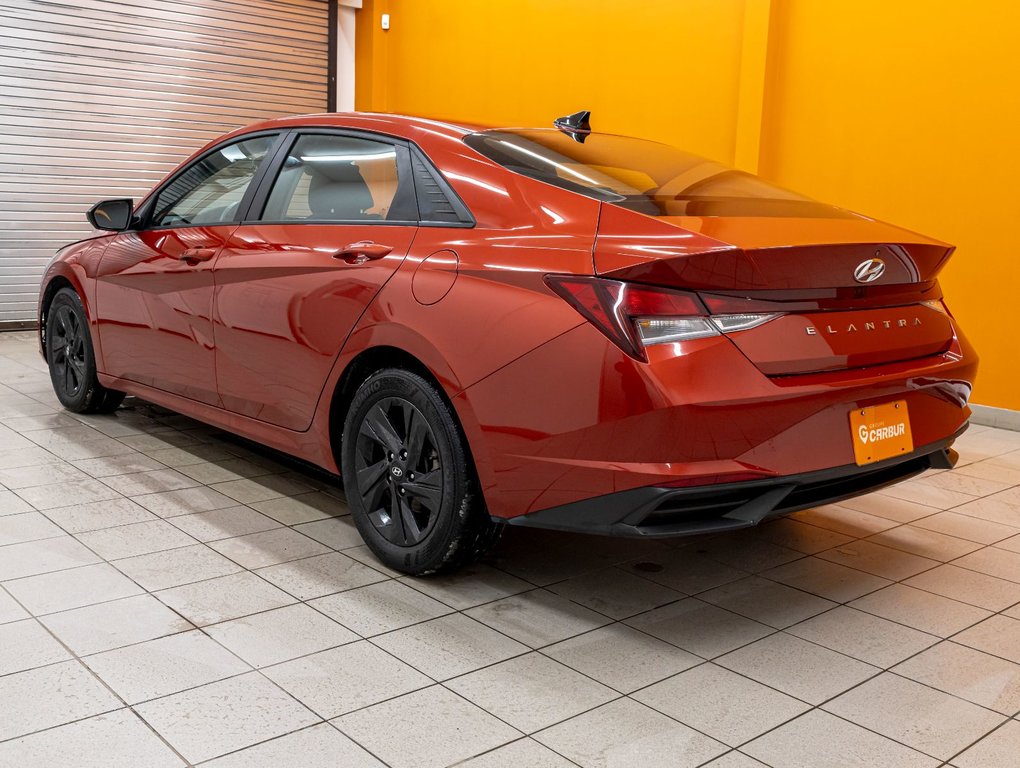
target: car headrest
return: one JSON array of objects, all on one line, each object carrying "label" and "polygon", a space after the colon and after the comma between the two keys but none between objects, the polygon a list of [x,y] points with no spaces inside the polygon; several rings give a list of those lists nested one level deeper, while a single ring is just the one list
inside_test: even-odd
[{"label": "car headrest", "polygon": [[371,192],[360,171],[352,162],[326,164],[311,177],[308,195],[308,206],[312,213],[311,218],[344,220],[365,218],[365,211],[373,206],[373,198]]}]

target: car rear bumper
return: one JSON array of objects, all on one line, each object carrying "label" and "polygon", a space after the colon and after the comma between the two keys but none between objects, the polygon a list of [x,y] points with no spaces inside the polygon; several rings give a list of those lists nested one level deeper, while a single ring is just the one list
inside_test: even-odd
[{"label": "car rear bumper", "polygon": [[[770,488],[788,478],[861,473],[855,462],[850,411],[895,402],[905,402],[912,432],[913,458],[944,448],[971,415],[967,403],[976,373],[977,357],[961,336],[945,354],[855,369],[782,377],[765,376],[726,338],[716,337],[650,348],[648,364],[631,359],[587,323],[560,336],[455,396],[469,438],[490,515],[503,521],[605,497],[646,502],[648,495],[679,494],[740,481],[765,483]],[[626,511],[646,508],[636,501]],[[602,524],[623,522],[621,516]],[[636,497],[619,495],[634,490]]]},{"label": "car rear bumper", "polygon": [[863,466],[852,465],[768,479],[685,488],[658,487],[652,486],[632,489],[551,508],[501,521],[520,526],[641,538],[660,538],[724,532],[754,526],[767,518],[838,501],[874,491],[916,475],[928,469],[951,469],[959,457],[950,445],[967,428],[966,424],[950,438],[921,448],[910,454]]}]

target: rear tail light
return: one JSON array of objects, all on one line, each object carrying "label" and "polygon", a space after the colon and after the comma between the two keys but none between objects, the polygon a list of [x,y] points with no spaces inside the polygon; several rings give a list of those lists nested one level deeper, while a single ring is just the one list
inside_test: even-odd
[{"label": "rear tail light", "polygon": [[937,300],[927,300],[920,303],[925,306],[947,316],[952,317],[952,316],[945,304],[943,300],[939,299]]},{"label": "rear tail light", "polygon": [[647,362],[644,348],[652,345],[687,341],[750,329],[777,317],[779,313],[750,313],[726,315],[710,315],[701,300],[693,294],[612,280],[583,276],[548,275],[545,279],[551,289],[569,303],[583,316],[625,352],[636,359]]}]

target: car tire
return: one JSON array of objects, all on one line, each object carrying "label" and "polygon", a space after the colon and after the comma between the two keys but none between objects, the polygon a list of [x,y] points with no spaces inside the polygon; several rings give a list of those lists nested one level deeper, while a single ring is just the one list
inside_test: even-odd
[{"label": "car tire", "polygon": [[76,413],[108,413],[117,409],[125,397],[124,393],[103,387],[98,381],[95,354],[90,332],[88,319],[80,298],[73,289],[65,287],[56,293],[48,309],[46,321],[46,357],[55,394],[65,408]]},{"label": "car tire", "polygon": [[487,513],[464,436],[451,409],[434,385],[411,370],[383,369],[366,378],[355,394],[344,423],[341,445],[341,470],[351,514],[366,544],[386,566],[410,575],[422,575],[454,571],[483,555],[497,539],[503,526],[493,522]]}]

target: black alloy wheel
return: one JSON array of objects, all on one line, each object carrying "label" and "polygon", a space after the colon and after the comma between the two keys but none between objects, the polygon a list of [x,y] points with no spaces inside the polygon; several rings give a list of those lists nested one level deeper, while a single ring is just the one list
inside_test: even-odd
[{"label": "black alloy wheel", "polygon": [[59,290],[51,301],[46,317],[46,356],[55,393],[62,405],[70,411],[78,413],[102,413],[115,411],[124,399],[124,393],[103,387],[98,381],[94,351],[87,316],[79,296],[74,290],[65,287]]},{"label": "black alloy wheel", "polygon": [[54,381],[59,383],[65,396],[70,397],[77,395],[86,382],[87,372],[86,366],[85,333],[78,316],[69,304],[59,305],[53,315],[53,321],[49,328],[52,354],[51,364],[54,370]]},{"label": "black alloy wheel", "polygon": [[443,470],[434,433],[421,412],[408,400],[398,397],[380,399],[366,414],[359,428],[356,451],[356,489],[373,525],[387,541],[399,546],[412,546],[419,543],[428,535],[441,511],[443,495]]},{"label": "black alloy wheel", "polygon": [[358,387],[347,413],[341,438],[341,472],[352,517],[366,543],[386,566],[413,575],[453,571],[484,553],[497,538],[502,527],[491,520],[485,507],[467,444],[453,411],[436,386],[415,372],[391,367],[372,374]]}]

